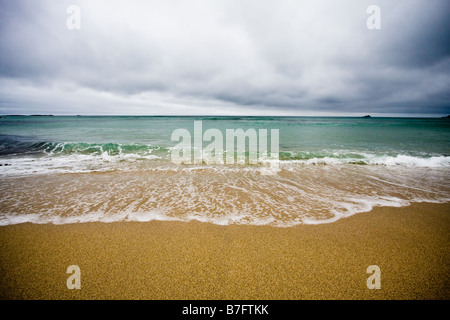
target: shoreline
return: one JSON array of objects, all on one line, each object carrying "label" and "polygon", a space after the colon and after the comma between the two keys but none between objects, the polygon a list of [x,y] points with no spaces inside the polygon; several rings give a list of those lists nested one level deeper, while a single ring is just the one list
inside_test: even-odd
[{"label": "shoreline", "polygon": [[[450,204],[414,203],[406,207],[376,207],[371,212],[360,213],[331,223],[312,225],[300,225],[284,228],[267,226],[233,225],[223,226],[202,222],[155,221],[143,222],[91,222],[59,225],[25,223],[0,227],[0,299],[143,299],[242,300],[363,299],[450,299],[449,257]],[[66,268],[71,265],[79,265],[81,272],[81,290],[69,290],[66,285],[67,277]],[[369,265],[378,265],[381,270],[381,290],[369,290],[365,283],[370,274],[365,272]]]}]

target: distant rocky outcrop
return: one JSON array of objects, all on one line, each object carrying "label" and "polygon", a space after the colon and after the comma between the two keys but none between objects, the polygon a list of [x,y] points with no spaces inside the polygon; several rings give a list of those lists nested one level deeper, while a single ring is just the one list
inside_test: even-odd
[{"label": "distant rocky outcrop", "polygon": [[366,115],[361,118],[371,118],[371,116],[370,115]]}]

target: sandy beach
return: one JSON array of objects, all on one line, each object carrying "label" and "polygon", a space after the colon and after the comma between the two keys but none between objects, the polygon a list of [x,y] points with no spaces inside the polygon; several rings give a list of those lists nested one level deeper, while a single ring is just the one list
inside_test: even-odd
[{"label": "sandy beach", "polygon": [[[167,318],[193,316],[216,317],[265,315],[257,307],[271,305],[270,318],[289,318],[309,315],[297,301],[313,300],[313,315],[337,309],[317,306],[316,300],[365,300],[363,312],[345,306],[344,315],[382,314],[371,300],[412,300],[414,307],[425,300],[450,300],[450,101],[449,0],[386,1],[305,1],[120,1],[52,1],[0,1],[0,296],[14,313],[35,308],[18,308],[17,303],[42,304],[45,316],[56,309],[38,300],[64,300],[69,314],[77,310],[81,300],[111,300],[130,317],[130,310],[117,300],[148,300],[137,304],[164,305],[160,312],[146,305],[145,317],[163,314]],[[254,307],[234,312],[229,301]],[[277,308],[278,301],[293,308]],[[416,310],[402,304],[401,309]]]},{"label": "sandy beach", "polygon": [[[7,299],[404,299],[449,299],[449,248],[450,204],[422,204],[399,208],[382,207],[328,224],[307,225],[285,228],[237,225],[221,226],[208,223],[155,221],[145,222],[84,223],[60,225],[27,223],[0,227],[0,299]],[[69,290],[65,283],[70,275],[65,272],[69,265],[79,265],[81,272],[81,290]],[[370,264],[381,268],[381,289],[369,290],[365,284],[369,275],[365,271]]]}]

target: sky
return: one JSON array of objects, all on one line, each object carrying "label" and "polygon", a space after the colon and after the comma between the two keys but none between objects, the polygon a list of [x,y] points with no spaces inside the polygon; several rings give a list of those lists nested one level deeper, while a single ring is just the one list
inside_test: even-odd
[{"label": "sky", "polygon": [[[367,114],[375,116],[442,116],[450,113],[450,0],[223,0],[83,0],[0,0],[0,114],[111,115],[240,115],[359,116]],[[379,7],[379,15],[367,9],[372,5]],[[79,9],[79,16],[71,10],[70,5]],[[369,29],[368,23],[377,25],[380,29]]]}]

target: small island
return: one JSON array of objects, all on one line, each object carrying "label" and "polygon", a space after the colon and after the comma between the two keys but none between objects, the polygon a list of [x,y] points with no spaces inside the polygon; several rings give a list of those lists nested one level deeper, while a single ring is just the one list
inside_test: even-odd
[{"label": "small island", "polygon": [[371,116],[370,115],[366,115],[361,118],[371,118]]}]

